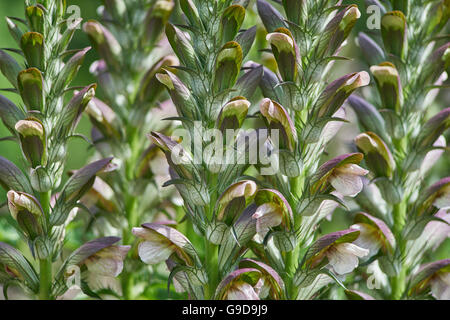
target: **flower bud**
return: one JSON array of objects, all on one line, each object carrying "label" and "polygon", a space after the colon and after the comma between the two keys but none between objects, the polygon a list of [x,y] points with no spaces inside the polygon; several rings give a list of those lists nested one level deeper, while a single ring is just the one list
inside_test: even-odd
[{"label": "flower bud", "polygon": [[243,209],[247,206],[249,202],[254,196],[257,190],[257,184],[251,180],[244,180],[235,183],[228,187],[222,194],[219,198],[217,202],[217,212],[216,219],[220,221],[224,221],[231,223],[228,218],[232,220],[240,214]]},{"label": "flower bud", "polygon": [[45,168],[41,166],[37,166],[36,168],[31,168],[30,171],[30,181],[32,186],[35,191],[40,192],[45,192],[50,191],[53,185],[52,179],[51,177]]},{"label": "flower bud", "polygon": [[266,37],[266,39],[270,44],[278,66],[278,69],[284,81],[295,81],[297,76],[297,62],[299,58],[295,44],[291,34],[288,29],[284,28],[277,28],[276,32],[268,34]]},{"label": "flower bud", "polygon": [[217,56],[216,61],[214,75],[214,89],[217,94],[227,89],[231,89],[234,85],[240,72],[243,56],[242,50],[240,46],[237,42],[232,41],[227,43],[222,47]]},{"label": "flower bud", "polygon": [[20,72],[18,75],[18,88],[23,101],[28,110],[34,110],[43,111],[43,90],[44,82],[42,74],[38,69],[34,68],[30,68]]},{"label": "flower bud", "polygon": [[267,120],[272,129],[281,129],[282,133],[282,138],[280,142],[287,141],[287,147],[290,151],[294,151],[296,149],[297,139],[297,132],[293,122],[290,117],[287,111],[278,103],[267,98],[266,98],[261,101],[260,108],[261,113]]},{"label": "flower bud", "polygon": [[35,32],[27,32],[22,36],[20,45],[25,57],[27,61],[28,66],[37,68],[41,70],[45,70],[44,51],[44,39],[42,34]]},{"label": "flower bud", "polygon": [[400,11],[393,11],[387,13],[382,17],[381,22],[381,33],[384,45],[387,52],[392,54],[402,59],[405,55],[407,50],[407,22],[404,14]]},{"label": "flower bud", "polygon": [[150,68],[143,77],[141,81],[140,86],[138,93],[138,98],[141,103],[146,103],[150,104],[154,103],[164,88],[162,84],[155,76],[158,73],[163,72],[163,68],[178,65],[178,59],[170,54],[169,56],[163,57]]},{"label": "flower bud", "polygon": [[365,161],[370,170],[374,173],[376,177],[392,177],[393,173],[395,169],[395,162],[391,152],[385,143],[375,133],[371,132],[367,132],[359,135],[355,138],[355,142],[359,150],[363,152],[365,156]]},{"label": "flower bud", "polygon": [[220,29],[222,42],[223,43],[230,41],[232,41],[240,29],[245,17],[245,8],[238,4],[234,4],[227,8],[224,12],[221,19]]},{"label": "flower bud", "polygon": [[144,21],[144,32],[142,42],[144,46],[153,46],[159,39],[172,11],[175,3],[171,0],[158,0],[148,11]]},{"label": "flower bud", "polygon": [[434,143],[450,126],[450,107],[441,111],[436,115],[434,116],[423,125],[422,129],[418,135],[416,144],[419,150],[425,149],[431,147]]},{"label": "flower bud", "polygon": [[319,40],[318,51],[318,55],[324,57],[330,57],[335,55],[342,45],[350,33],[356,23],[356,21],[360,18],[361,14],[356,5],[352,5],[347,7],[336,15],[326,26]]},{"label": "flower bud", "polygon": [[221,281],[218,286],[216,291],[215,298],[222,300],[259,300],[258,294],[256,292],[256,288],[258,281],[262,275],[260,271],[254,268],[242,268],[232,272]]},{"label": "flower bud", "polygon": [[450,0],[441,0],[433,6],[429,14],[427,34],[432,35],[439,33],[447,23],[450,18]]},{"label": "flower bud", "polygon": [[29,119],[27,120],[21,120],[16,123],[15,128],[18,133],[19,133],[22,150],[25,156],[28,160],[33,168],[39,165],[45,165],[47,160],[46,143],[46,137],[45,130],[42,124],[39,120],[35,119]]},{"label": "flower bud", "polygon": [[36,217],[40,217],[43,213],[42,209],[37,199],[31,195],[26,193],[10,190],[7,194],[8,204],[9,209],[12,216],[16,221],[18,216],[23,210],[32,214]]},{"label": "flower bud", "polygon": [[376,84],[379,92],[383,107],[384,108],[393,110],[397,113],[399,113],[403,102],[403,96],[401,82],[399,74],[397,70],[394,65],[388,62],[384,62],[377,66],[372,66],[370,69],[375,79]]},{"label": "flower bud", "polygon": [[315,108],[316,108],[319,117],[331,117],[342,105],[345,101],[351,94],[355,90],[360,87],[367,86],[370,81],[370,77],[368,73],[364,71],[361,72],[349,74],[342,77],[330,83],[320,96]]},{"label": "flower bud", "polygon": [[102,58],[107,62],[108,66],[110,66],[118,71],[120,71],[122,49],[119,43],[109,30],[104,27],[98,22],[93,20],[90,20],[84,24],[83,29],[87,33],[90,40],[96,50]]},{"label": "flower bud", "polygon": [[248,110],[251,103],[243,97],[238,96],[234,98],[224,105],[221,110],[219,114],[218,118],[216,122],[216,127],[218,128],[223,132],[227,129],[237,129],[241,127],[243,122],[247,115]]},{"label": "flower bud", "polygon": [[44,30],[45,22],[44,12],[41,6],[33,5],[35,6],[30,6],[26,8],[25,13],[27,19],[32,31],[38,32],[42,34],[44,34]]},{"label": "flower bud", "polygon": [[159,82],[165,85],[170,95],[173,102],[177,109],[179,115],[186,118],[192,119],[196,113],[197,109],[197,105],[193,96],[190,90],[186,86],[176,75],[169,71],[165,69],[165,73],[157,73],[156,77]]},{"label": "flower bud", "polygon": [[115,20],[119,21],[125,16],[127,9],[125,4],[125,0],[104,0],[104,5],[106,10]]}]

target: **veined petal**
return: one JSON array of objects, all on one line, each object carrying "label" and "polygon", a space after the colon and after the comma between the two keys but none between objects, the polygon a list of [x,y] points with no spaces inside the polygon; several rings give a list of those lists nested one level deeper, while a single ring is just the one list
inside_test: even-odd
[{"label": "veined petal", "polygon": [[[420,168],[420,171],[422,175],[426,173],[429,169],[431,169],[441,156],[443,154],[444,150],[440,149],[434,149],[436,150],[429,151],[426,155],[424,159]],[[440,136],[435,142],[432,147],[445,147],[446,145],[446,140],[444,136]]]},{"label": "veined petal", "polygon": [[249,284],[243,281],[238,281],[230,287],[227,293],[227,300],[259,300],[259,298],[253,287]]},{"label": "veined petal", "polygon": [[145,241],[140,243],[138,248],[138,252],[140,257],[142,261],[148,264],[156,264],[164,261],[168,259],[174,250],[171,248],[170,243],[164,242],[155,242]]},{"label": "veined petal", "polygon": [[433,296],[438,300],[450,300],[450,272],[445,272],[447,273],[438,273],[431,282],[431,291]]},{"label": "veined petal", "polygon": [[329,248],[325,253],[328,259],[330,264],[333,268],[335,272],[342,275],[353,271],[357,267],[359,262],[357,257],[363,257],[369,254],[369,250],[361,248],[354,244],[350,243],[340,243]]},{"label": "veined petal", "polygon": [[340,174],[336,175],[333,175],[330,180],[331,185],[340,193],[345,196],[355,197],[358,193],[362,191],[363,187],[363,183],[359,175],[352,174]]},{"label": "veined petal", "polygon": [[448,184],[448,185],[441,189],[440,191],[440,195],[437,197],[436,198],[433,204],[435,206],[440,209],[449,209],[450,207],[450,184]]},{"label": "veined petal", "polygon": [[251,218],[257,219],[256,224],[257,233],[263,236],[267,233],[270,227],[274,227],[280,225],[283,219],[283,213],[280,207],[272,203],[265,203],[258,207],[256,211]]},{"label": "veined petal", "polygon": [[355,164],[349,163],[337,168],[336,168],[335,172],[343,173],[347,174],[360,175],[358,176],[366,175],[370,172],[369,171]]},{"label": "veined petal", "polygon": [[85,264],[89,271],[97,275],[107,277],[116,277],[122,272],[123,268],[123,261],[131,247],[129,246],[111,246],[101,250],[94,255],[86,259]]},{"label": "veined petal", "polygon": [[369,250],[369,255],[365,258],[368,258],[376,254],[382,245],[381,240],[377,237],[377,233],[375,229],[363,223],[358,223],[351,226],[350,228],[360,230],[360,235],[353,243],[358,246],[365,249]]},{"label": "veined petal", "polygon": [[133,234],[145,240],[139,244],[138,251],[139,255],[143,262],[150,264],[156,264],[164,261],[168,259],[174,250],[175,250],[170,241],[163,237],[144,228],[137,227],[132,229]]},{"label": "veined petal", "polygon": [[[344,123],[343,121],[329,121],[325,126],[322,131],[322,137],[325,143],[329,142],[338,132],[341,128]],[[344,108],[345,107],[342,107],[336,111],[332,116],[334,118],[346,119],[346,112]]]}]

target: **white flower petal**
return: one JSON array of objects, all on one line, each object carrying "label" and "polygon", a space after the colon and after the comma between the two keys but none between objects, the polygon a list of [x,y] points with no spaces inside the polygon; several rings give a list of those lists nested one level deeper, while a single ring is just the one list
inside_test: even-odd
[{"label": "white flower petal", "polygon": [[[434,149],[436,150],[429,151],[422,162],[420,169],[420,172],[422,175],[426,173],[429,169],[431,169],[441,156],[443,154],[444,150],[440,149]],[[445,136],[440,136],[435,142],[433,145],[435,147],[445,147],[446,145],[446,141],[444,137]]]},{"label": "white flower petal", "polygon": [[351,174],[341,174],[341,173],[337,175],[333,175],[330,181],[331,185],[340,193],[345,196],[355,197],[358,193],[362,191],[363,187],[363,183],[359,175]]},{"label": "white flower petal", "polygon": [[251,285],[245,282],[241,281],[239,281],[231,287],[228,291],[227,296],[227,300],[259,300],[259,298],[254,289]]},{"label": "white flower petal", "polygon": [[168,259],[171,254],[172,254],[173,250],[171,246],[168,242],[145,241],[140,243],[138,248],[138,252],[140,257],[142,261],[148,264],[156,264],[164,261]]},{"label": "white flower petal", "polygon": [[450,209],[450,187],[447,187],[442,195],[436,198],[433,204],[435,206],[440,209],[444,209],[445,210]]},{"label": "white flower petal", "polygon": [[[325,143],[329,142],[338,132],[344,123],[343,121],[331,121],[327,123],[322,131],[321,135],[324,142]],[[346,113],[344,108],[343,107],[339,109],[338,109],[332,117],[337,118],[346,119]]]},{"label": "white flower petal", "polygon": [[338,251],[334,248],[330,248],[326,254],[328,258],[330,264],[333,268],[336,273],[341,275],[352,272],[358,265],[358,259],[355,255],[351,254],[344,254]]},{"label": "white flower petal", "polygon": [[360,230],[360,235],[353,243],[358,246],[365,249],[369,250],[369,254],[364,258],[368,259],[377,253],[381,247],[382,244],[379,238],[378,239],[373,230],[364,224],[356,224],[351,226],[352,229]]},{"label": "white flower petal", "polygon": [[101,250],[94,255],[88,258],[85,262],[85,264],[89,271],[100,276],[111,277],[116,277],[122,272],[123,268],[123,260],[125,259],[126,255],[130,248],[130,246],[112,246]]},{"label": "white flower petal", "polygon": [[432,280],[431,285],[431,291],[433,296],[438,300],[450,300],[450,273],[446,273],[444,274],[439,274]]},{"label": "white flower petal", "polygon": [[351,243],[342,243],[333,246],[326,251],[326,255],[328,259],[330,264],[333,268],[335,272],[342,275],[353,271],[358,265],[358,257],[363,257],[369,254],[369,250],[361,248]]}]

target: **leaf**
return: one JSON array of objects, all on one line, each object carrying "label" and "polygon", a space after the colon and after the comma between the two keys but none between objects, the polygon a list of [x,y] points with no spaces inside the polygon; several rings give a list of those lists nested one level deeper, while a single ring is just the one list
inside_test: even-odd
[{"label": "leaf", "polygon": [[238,94],[249,99],[252,97],[259,85],[263,74],[263,66],[260,66],[253,68],[238,79],[235,85],[236,91],[237,89]]},{"label": "leaf", "polygon": [[278,28],[282,27],[286,27],[283,16],[271,5],[267,2],[263,0],[257,0],[257,7],[258,13],[268,33],[274,32]]},{"label": "leaf", "polygon": [[18,88],[23,101],[28,110],[37,110],[42,111],[44,98],[43,93],[44,80],[42,74],[38,69],[34,68],[30,68],[20,72],[18,76]]},{"label": "leaf", "polygon": [[197,60],[196,56],[195,51],[186,35],[178,28],[172,24],[168,23],[166,26],[166,34],[170,44],[177,57],[182,61],[184,65],[191,68],[196,69],[197,64]]},{"label": "leaf", "polygon": [[57,125],[58,135],[63,138],[66,138],[76,127],[80,119],[83,112],[95,94],[96,84],[91,84],[75,94],[71,100],[67,104],[63,109],[59,116],[59,121]]},{"label": "leaf", "polygon": [[251,49],[256,36],[257,27],[253,26],[245,31],[238,34],[235,40],[235,41],[239,43],[242,49],[243,54],[243,58],[245,58]]},{"label": "leaf", "polygon": [[17,77],[19,73],[22,69],[15,59],[8,54],[4,51],[0,49],[0,70],[3,74],[8,80],[15,88],[18,88]]},{"label": "leaf", "polygon": [[7,128],[14,134],[16,134],[15,125],[18,121],[26,119],[26,114],[18,107],[12,102],[8,99],[2,95],[0,95],[0,117]]},{"label": "leaf", "polygon": [[22,277],[23,275],[25,285],[30,288],[33,292],[37,293],[39,289],[39,278],[31,263],[22,255],[22,253],[6,243],[0,242],[0,263],[4,264],[13,268],[17,270]]},{"label": "leaf", "polygon": [[89,51],[91,47],[87,47],[82,50],[78,52],[68,60],[59,74],[52,88],[54,93],[60,93],[73,79],[76,75],[83,62],[85,55]]},{"label": "leaf", "polygon": [[35,67],[41,70],[45,70],[44,51],[44,39],[42,34],[35,32],[27,32],[22,36],[20,45],[26,59],[29,67]]},{"label": "leaf", "polygon": [[256,205],[252,204],[246,208],[242,214],[239,218],[234,224],[234,237],[230,229],[229,235],[225,239],[219,249],[218,256],[218,263],[221,268],[225,273],[235,262],[236,257],[241,249],[241,247],[245,246],[247,242],[251,240],[256,233],[256,220],[252,218],[252,216],[256,210]]},{"label": "leaf", "polygon": [[0,156],[0,183],[3,188],[7,191],[12,190],[33,194],[33,190],[27,177],[23,174],[21,170],[10,161]]}]

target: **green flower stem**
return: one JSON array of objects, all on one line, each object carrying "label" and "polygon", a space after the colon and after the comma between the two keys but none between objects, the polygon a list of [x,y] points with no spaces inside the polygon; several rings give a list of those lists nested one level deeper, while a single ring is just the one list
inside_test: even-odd
[{"label": "green flower stem", "polygon": [[40,277],[39,298],[41,300],[50,300],[51,296],[52,278],[52,264],[51,257],[48,257],[48,258],[40,260]]},{"label": "green flower stem", "polygon": [[49,220],[50,212],[51,191],[47,191],[49,192],[44,192],[40,193],[40,203],[44,212],[47,224],[48,224]]},{"label": "green flower stem", "polygon": [[208,277],[208,283],[205,287],[205,299],[210,300],[214,298],[216,288],[217,288],[219,278],[218,257],[218,246],[210,242],[205,238],[204,242],[205,244],[205,256],[204,265],[206,269]]},{"label": "green flower stem", "polygon": [[394,205],[393,215],[394,217],[394,226],[393,231],[396,238],[400,259],[399,264],[399,271],[397,275],[390,280],[392,292],[391,293],[391,297],[394,301],[400,299],[404,292],[406,287],[406,277],[407,269],[405,265],[404,267],[403,261],[405,244],[402,238],[403,229],[405,225],[406,219],[406,213],[407,205],[405,201],[403,201]]},{"label": "green flower stem", "polygon": [[[139,217],[138,206],[138,200],[136,197],[130,196],[127,202],[126,211],[127,215],[128,227],[123,228],[122,235],[123,240],[123,244],[128,245],[133,245],[134,241],[134,237],[131,231],[133,227],[137,226]],[[134,278],[133,273],[125,268],[122,273],[121,279],[122,287],[122,294],[125,300],[133,299],[132,290],[134,286]],[[129,251],[132,252],[132,250]]]},{"label": "green flower stem", "polygon": [[[40,300],[49,300],[51,295],[52,279],[52,260],[51,256],[47,257],[47,258],[39,260],[39,266],[40,264],[39,273],[40,278],[39,297]],[[45,221],[47,226],[49,225],[50,207],[51,191],[47,191],[49,192],[44,192],[40,193],[40,202],[45,215]],[[49,230],[46,231],[49,232]]]},{"label": "green flower stem", "polygon": [[292,251],[286,252],[285,259],[285,271],[284,281],[286,285],[287,295],[287,299],[295,300],[298,294],[298,288],[293,284],[294,275],[298,266],[299,255],[300,251],[300,247],[296,246]]}]

